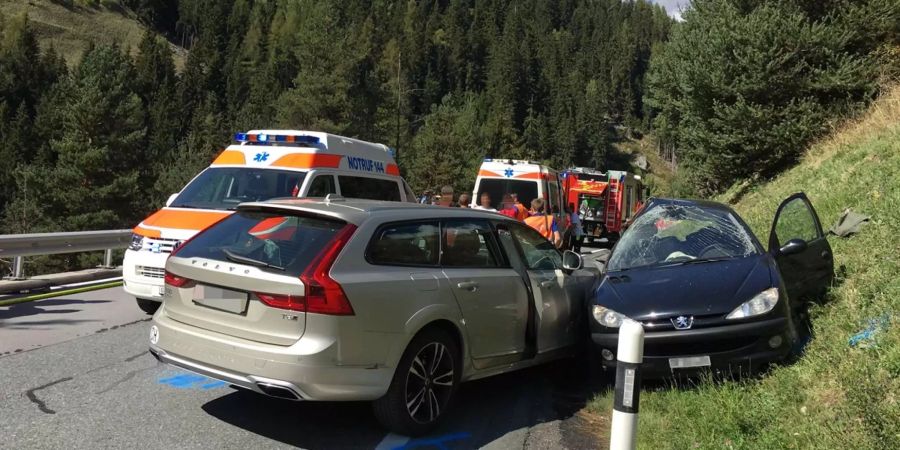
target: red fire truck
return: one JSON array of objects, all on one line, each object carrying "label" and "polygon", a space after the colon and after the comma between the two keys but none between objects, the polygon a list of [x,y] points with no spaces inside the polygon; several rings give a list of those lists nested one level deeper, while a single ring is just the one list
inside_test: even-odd
[{"label": "red fire truck", "polygon": [[631,218],[643,204],[644,187],[640,176],[629,172],[613,170],[604,173],[590,168],[575,167],[564,172],[561,176],[564,188],[566,203],[574,206],[580,217],[585,235],[585,242],[589,244],[602,238],[611,243],[615,241]]}]

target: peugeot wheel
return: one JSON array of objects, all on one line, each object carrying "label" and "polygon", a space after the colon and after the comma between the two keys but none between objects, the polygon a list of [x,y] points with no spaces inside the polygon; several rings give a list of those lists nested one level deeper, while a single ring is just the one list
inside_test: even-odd
[{"label": "peugeot wheel", "polygon": [[433,429],[445,415],[454,397],[460,378],[459,348],[446,332],[436,329],[431,329],[423,332],[414,338],[401,359],[387,393],[374,403],[374,412],[379,421],[387,428],[396,433],[409,436],[423,435]]}]

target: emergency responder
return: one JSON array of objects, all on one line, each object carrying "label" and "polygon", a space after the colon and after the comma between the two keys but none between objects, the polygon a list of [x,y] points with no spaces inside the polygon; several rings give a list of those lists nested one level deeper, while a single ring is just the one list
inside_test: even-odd
[{"label": "emergency responder", "polygon": [[555,247],[560,247],[561,241],[558,224],[554,216],[546,214],[544,200],[540,198],[537,198],[532,201],[530,215],[525,219],[525,223],[536,230],[542,235],[553,243]]},{"label": "emergency responder", "polygon": [[513,202],[513,207],[515,208],[516,212],[514,217],[518,220],[523,221],[529,216],[529,211],[518,199],[517,193],[510,193],[511,198]]}]

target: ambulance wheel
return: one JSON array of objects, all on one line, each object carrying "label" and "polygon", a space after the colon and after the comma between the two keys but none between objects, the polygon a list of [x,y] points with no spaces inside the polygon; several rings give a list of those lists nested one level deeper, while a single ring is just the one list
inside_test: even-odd
[{"label": "ambulance wheel", "polygon": [[161,302],[156,301],[137,298],[136,301],[139,308],[146,313],[150,315],[154,314],[160,306]]}]

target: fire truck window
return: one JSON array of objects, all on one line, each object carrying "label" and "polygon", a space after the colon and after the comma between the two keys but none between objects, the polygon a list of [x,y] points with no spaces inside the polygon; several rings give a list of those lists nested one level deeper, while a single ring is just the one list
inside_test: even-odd
[{"label": "fire truck window", "polygon": [[365,199],[391,201],[400,201],[400,188],[397,181],[376,178],[347,176],[338,176],[338,180],[341,188],[341,193],[343,197]]},{"label": "fire truck window", "polygon": [[318,175],[313,181],[306,195],[308,197],[325,197],[327,194],[336,193],[335,184],[333,175]]},{"label": "fire truck window", "polygon": [[549,196],[550,212],[558,213],[562,213],[564,209],[559,203],[559,186],[557,182],[552,181],[548,183],[549,188],[548,190]]},{"label": "fire truck window", "polygon": [[626,195],[626,203],[624,206],[624,216],[626,219],[631,218],[634,201],[634,186],[627,186],[625,191]]}]

